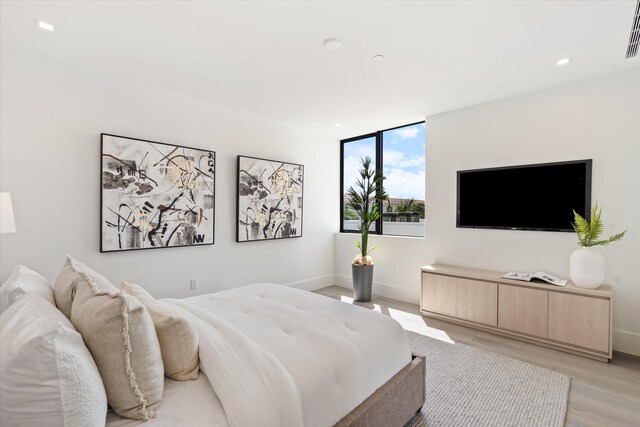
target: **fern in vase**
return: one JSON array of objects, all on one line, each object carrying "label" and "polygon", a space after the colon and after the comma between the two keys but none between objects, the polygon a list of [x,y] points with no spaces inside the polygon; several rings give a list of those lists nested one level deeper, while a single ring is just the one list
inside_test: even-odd
[{"label": "fern in vase", "polygon": [[574,210],[574,222],[573,227],[577,235],[580,248],[575,250],[571,255],[570,260],[570,275],[573,282],[579,287],[591,289],[597,288],[604,282],[605,276],[605,263],[604,256],[599,252],[594,250],[592,247],[597,246],[605,246],[611,243],[622,239],[627,230],[604,239],[601,239],[604,227],[601,217],[601,210],[596,202],[595,206],[591,209],[591,216],[589,222]]},{"label": "fern in vase", "polygon": [[604,225],[601,219],[601,213],[602,209],[598,207],[597,201],[591,211],[591,217],[589,222],[574,210],[574,223],[572,225],[578,237],[578,245],[582,247],[589,247],[601,245],[605,246],[611,243],[622,239],[626,232],[626,230],[621,233],[615,234],[606,239],[600,240],[599,239],[603,231]]}]

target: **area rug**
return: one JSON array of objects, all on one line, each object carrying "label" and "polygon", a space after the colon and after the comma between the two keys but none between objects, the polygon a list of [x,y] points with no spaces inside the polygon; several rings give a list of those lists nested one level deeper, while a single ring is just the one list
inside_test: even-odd
[{"label": "area rug", "polygon": [[412,353],[426,357],[426,400],[420,412],[407,423],[405,427],[436,426],[514,426],[521,427],[538,426],[543,427],[564,426],[570,382],[569,376],[475,347],[459,343],[449,343],[407,331]]}]

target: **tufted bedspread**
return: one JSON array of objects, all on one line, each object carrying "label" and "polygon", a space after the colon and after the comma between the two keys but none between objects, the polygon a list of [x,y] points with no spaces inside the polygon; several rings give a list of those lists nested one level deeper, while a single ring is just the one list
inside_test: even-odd
[{"label": "tufted bedspread", "polygon": [[[396,321],[385,315],[308,292],[275,284],[256,284],[221,292],[179,300],[167,300],[181,307],[192,315],[197,326],[200,339],[202,367],[224,408],[229,425],[286,425],[331,426],[355,408],[411,361],[411,353],[405,333]],[[219,352],[217,358],[234,359],[234,364],[219,363],[208,351]],[[269,408],[280,413],[267,413]]]}]

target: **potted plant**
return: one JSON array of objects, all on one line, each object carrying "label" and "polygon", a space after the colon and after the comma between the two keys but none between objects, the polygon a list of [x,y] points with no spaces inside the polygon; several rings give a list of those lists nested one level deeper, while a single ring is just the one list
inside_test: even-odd
[{"label": "potted plant", "polygon": [[386,179],[381,171],[372,168],[370,157],[364,157],[361,161],[362,167],[359,171],[360,178],[356,181],[355,188],[351,186],[347,191],[348,198],[347,207],[357,214],[360,220],[358,227],[362,239],[355,244],[360,249],[360,253],[352,261],[352,276],[354,292],[354,300],[364,302],[371,301],[374,261],[368,254],[376,248],[369,249],[368,241],[370,225],[378,220],[381,216],[380,207],[382,202],[389,199],[383,188],[382,183]]},{"label": "potted plant", "polygon": [[578,245],[581,247],[577,249],[571,254],[570,261],[570,276],[573,282],[579,287],[591,289],[597,288],[604,282],[605,276],[605,261],[603,255],[599,252],[593,249],[594,246],[605,246],[613,242],[620,240],[625,235],[626,230],[621,233],[615,234],[606,239],[600,240],[604,225],[601,219],[601,211],[597,202],[591,211],[591,217],[589,221],[584,218],[574,211],[574,216],[575,220],[573,227],[578,237]]}]

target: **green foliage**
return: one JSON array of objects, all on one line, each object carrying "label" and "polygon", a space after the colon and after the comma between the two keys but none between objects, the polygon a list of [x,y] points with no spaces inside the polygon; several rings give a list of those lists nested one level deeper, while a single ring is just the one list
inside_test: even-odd
[{"label": "green foliage", "polygon": [[425,213],[426,209],[425,208],[425,204],[421,202],[419,202],[415,204],[415,208],[413,212],[419,215],[421,219],[425,219]]},{"label": "green foliage", "polygon": [[346,191],[349,198],[347,202],[347,208],[355,212],[360,220],[358,228],[361,234],[361,240],[355,244],[361,250],[361,256],[364,257],[369,253],[368,248],[368,238],[370,225],[379,219],[381,215],[380,209],[382,202],[388,200],[388,196],[384,190],[382,183],[386,179],[381,171],[375,169],[371,164],[371,158],[367,157],[361,159],[362,168],[359,171],[360,178],[356,180],[355,189],[353,185]]},{"label": "green foliage", "polygon": [[391,204],[390,199],[387,199],[387,212],[391,213],[394,212],[394,209],[392,205]]},{"label": "green foliage", "polygon": [[350,207],[345,206],[343,210],[343,216],[344,220],[355,220],[359,219],[359,217],[356,212],[349,208]]},{"label": "green foliage", "polygon": [[425,219],[425,204],[421,202],[417,202],[413,199],[411,199],[407,202],[403,201],[397,205],[396,210],[399,213],[409,213],[419,215],[421,219]]},{"label": "green foliage", "polygon": [[407,202],[404,202],[404,200],[400,203],[397,206],[397,212],[400,213],[412,213],[415,208],[416,204],[414,200],[415,199],[411,199]]},{"label": "green foliage", "polygon": [[578,237],[578,242],[579,246],[586,247],[601,245],[605,246],[611,243],[622,239],[626,232],[626,230],[621,233],[615,234],[606,239],[599,240],[604,228],[604,225],[601,219],[601,209],[598,208],[598,204],[597,201],[591,211],[591,217],[589,222],[574,210],[574,223],[572,225]]},{"label": "green foliage", "polygon": [[413,199],[411,199],[406,203],[403,199],[396,207],[396,212],[401,213],[409,213],[417,215],[420,215],[420,219],[424,219],[424,202],[417,202]]}]

